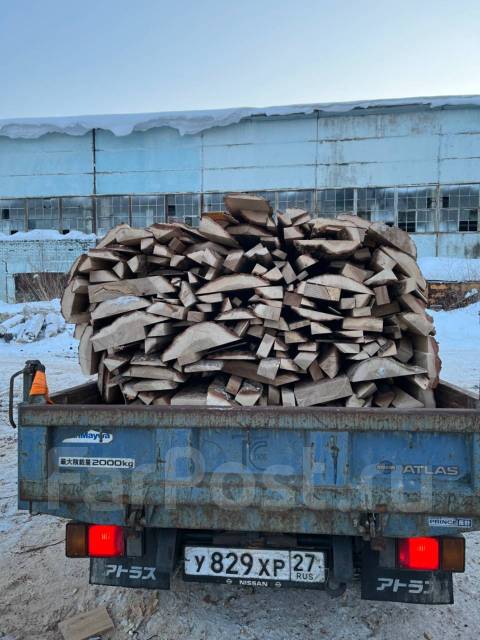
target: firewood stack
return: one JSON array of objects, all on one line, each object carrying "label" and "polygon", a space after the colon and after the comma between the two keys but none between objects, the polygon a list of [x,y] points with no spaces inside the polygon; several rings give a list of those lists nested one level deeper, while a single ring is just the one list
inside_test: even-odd
[{"label": "firewood stack", "polygon": [[259,197],[242,194],[225,197],[226,212],[205,214],[197,230],[182,224],[154,224],[146,229],[136,229],[124,224],[112,229],[95,248],[78,258],[71,270],[69,283],[61,304],[66,321],[76,323],[80,363],[85,375],[98,374],[98,386],[105,402],[168,405],[251,406],[256,405],[378,407],[433,407],[440,366],[433,322],[426,312],[426,283],[416,262],[416,246],[405,231],[379,223],[371,223],[353,215],[339,215],[336,219],[312,218],[307,211],[292,208],[274,215],[267,201]]}]

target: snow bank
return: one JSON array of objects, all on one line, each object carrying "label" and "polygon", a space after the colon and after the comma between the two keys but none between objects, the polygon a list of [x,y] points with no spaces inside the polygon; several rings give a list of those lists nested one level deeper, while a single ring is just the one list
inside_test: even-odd
[{"label": "snow bank", "polygon": [[60,312],[60,300],[28,303],[12,304],[0,303],[0,312],[2,319],[0,323],[0,339],[6,342],[29,343],[47,338],[51,338],[64,331],[66,326],[65,321]]},{"label": "snow bank", "polygon": [[476,95],[456,96],[418,97],[413,98],[306,104],[255,108],[247,107],[223,109],[131,114],[99,115],[34,118],[16,118],[0,119],[0,135],[15,138],[35,139],[48,133],[63,133],[69,135],[80,136],[96,128],[110,131],[117,136],[126,136],[135,131],[146,131],[152,128],[165,126],[176,129],[181,135],[198,133],[214,127],[222,127],[237,123],[242,119],[254,116],[271,116],[308,115],[316,112],[328,114],[344,114],[352,112],[363,112],[372,109],[398,108],[408,106],[417,106],[433,109],[448,107],[480,107],[480,96]]},{"label": "snow bank", "polygon": [[62,234],[56,230],[46,229],[37,229],[26,232],[18,232],[8,235],[0,233],[0,241],[37,240],[73,240],[96,241],[96,234],[87,234],[79,231],[73,230],[65,234]]},{"label": "snow bank", "polygon": [[41,301],[14,303],[7,303],[0,300],[0,314],[10,316],[21,313],[25,315],[31,315],[34,313],[42,312],[46,314],[50,312],[55,312],[59,313],[61,306],[60,299],[54,299],[47,301]]},{"label": "snow bank", "polygon": [[441,378],[458,386],[464,387],[478,394],[480,378],[480,301],[464,308],[446,311],[429,311],[433,318],[436,330],[436,338],[439,344],[442,363]]},{"label": "snow bank", "polygon": [[480,281],[480,259],[466,258],[428,257],[418,258],[419,266],[425,278],[430,281],[455,282],[459,282]]}]

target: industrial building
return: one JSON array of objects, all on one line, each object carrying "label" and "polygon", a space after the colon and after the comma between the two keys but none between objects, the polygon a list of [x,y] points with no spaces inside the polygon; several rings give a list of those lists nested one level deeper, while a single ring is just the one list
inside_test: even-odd
[{"label": "industrial building", "polygon": [[[156,222],[180,221],[196,225],[202,212],[221,209],[225,192],[246,191],[265,195],[275,208],[304,207],[323,217],[351,211],[365,218],[396,224],[414,235],[420,256],[480,257],[479,213],[480,209],[480,95],[286,106],[263,109],[236,109],[153,114],[0,120],[0,299],[14,300],[16,273],[64,272],[77,254],[95,242],[94,235],[81,237],[71,231],[100,235],[122,221],[140,227]],[[55,248],[45,246],[55,237],[21,233],[41,229],[57,230]]]}]

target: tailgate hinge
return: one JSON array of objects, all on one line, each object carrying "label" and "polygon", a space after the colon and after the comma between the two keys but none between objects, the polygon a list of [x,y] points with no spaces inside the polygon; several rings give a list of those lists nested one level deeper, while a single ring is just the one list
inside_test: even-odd
[{"label": "tailgate hinge", "polygon": [[364,540],[371,540],[377,538],[381,534],[382,526],[380,514],[378,514],[371,512],[362,515],[359,519],[354,521],[356,527]]}]

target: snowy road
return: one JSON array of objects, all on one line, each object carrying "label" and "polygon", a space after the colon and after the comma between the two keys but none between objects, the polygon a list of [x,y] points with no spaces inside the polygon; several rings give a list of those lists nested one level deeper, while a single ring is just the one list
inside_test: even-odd
[{"label": "snowy road", "polygon": [[[49,384],[52,390],[77,384],[83,379],[77,364],[75,346],[66,333],[55,338],[30,345],[0,345],[0,637],[4,640],[55,640],[61,637],[57,628],[58,622],[76,613],[105,603],[116,624],[116,631],[103,638],[126,639],[197,640],[208,639],[223,640],[264,638],[270,640],[331,638],[337,640],[361,640],[369,638],[405,640],[472,639],[480,635],[480,534],[467,535],[467,573],[455,577],[456,604],[452,606],[428,607],[360,602],[358,587],[350,588],[342,598],[332,600],[324,592],[259,590],[188,584],[176,578],[170,592],[133,591],[88,585],[88,561],[65,559],[63,550],[64,522],[44,516],[34,517],[16,510],[16,434],[7,424],[7,385],[10,374],[21,368],[27,358],[40,358],[47,364]],[[436,313],[435,318],[444,366],[443,378],[477,391],[480,374],[480,329],[478,304],[461,311]]]}]

